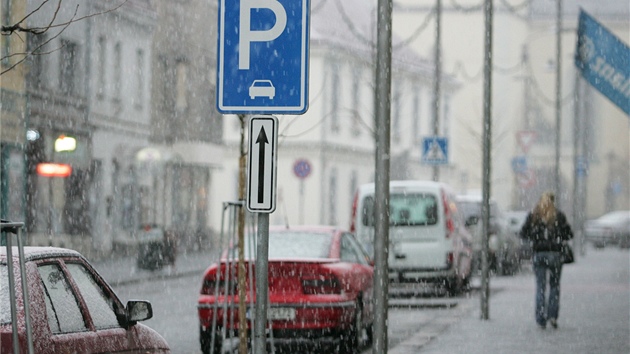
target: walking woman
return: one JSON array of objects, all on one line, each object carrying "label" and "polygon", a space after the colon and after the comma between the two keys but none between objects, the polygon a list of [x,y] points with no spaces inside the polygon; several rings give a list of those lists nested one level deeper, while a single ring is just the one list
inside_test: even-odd
[{"label": "walking woman", "polygon": [[[560,281],[563,262],[562,255],[562,250],[564,243],[573,238],[573,233],[564,213],[555,208],[555,198],[553,193],[546,192],[541,197],[534,209],[529,213],[520,233],[520,237],[532,241],[533,253],[533,267],[536,279],[535,316],[537,324],[544,329],[548,321],[553,328],[557,328],[558,324],[560,293]],[[547,278],[550,286],[547,292]]]}]

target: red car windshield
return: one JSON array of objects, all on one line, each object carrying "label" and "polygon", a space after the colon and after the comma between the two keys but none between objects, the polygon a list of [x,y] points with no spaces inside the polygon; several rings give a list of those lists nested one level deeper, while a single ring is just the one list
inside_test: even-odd
[{"label": "red car windshield", "polygon": [[[269,259],[301,259],[324,258],[329,258],[329,254],[332,240],[332,234],[317,232],[296,232],[287,231],[283,232],[270,232],[269,237]],[[255,258],[255,251],[253,243],[255,243],[252,237],[246,237],[245,242],[245,259],[251,259]],[[232,249],[236,257],[236,249]]]},{"label": "red car windshield", "polygon": [[8,275],[8,269],[6,265],[2,264],[0,267],[0,324],[11,323],[10,302],[9,296]]}]

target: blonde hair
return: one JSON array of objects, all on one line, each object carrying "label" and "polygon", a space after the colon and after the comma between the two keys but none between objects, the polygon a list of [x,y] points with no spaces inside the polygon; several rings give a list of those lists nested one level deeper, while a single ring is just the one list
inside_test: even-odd
[{"label": "blonde hair", "polygon": [[550,225],[555,222],[556,216],[555,199],[555,195],[551,192],[544,192],[541,196],[538,202],[533,211],[534,216],[538,219],[544,222],[545,224]]}]

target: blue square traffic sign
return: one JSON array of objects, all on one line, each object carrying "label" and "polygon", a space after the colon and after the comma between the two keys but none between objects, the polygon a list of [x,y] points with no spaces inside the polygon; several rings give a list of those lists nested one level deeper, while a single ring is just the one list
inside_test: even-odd
[{"label": "blue square traffic sign", "polygon": [[219,4],[217,86],[217,108],[221,113],[268,114],[302,114],[307,110],[308,100],[308,51],[309,29],[309,0],[220,0]]},{"label": "blue square traffic sign", "polygon": [[422,143],[422,163],[426,165],[444,165],[448,164],[448,140],[446,137],[432,136],[424,137]]}]

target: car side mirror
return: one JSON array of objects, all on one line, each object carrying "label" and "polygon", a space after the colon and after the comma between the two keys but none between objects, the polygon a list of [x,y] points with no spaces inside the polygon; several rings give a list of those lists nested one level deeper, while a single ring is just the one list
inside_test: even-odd
[{"label": "car side mirror", "polygon": [[149,301],[139,300],[129,300],[127,303],[126,312],[127,318],[127,322],[129,326],[133,325],[137,322],[147,320],[153,317],[152,305]]}]

